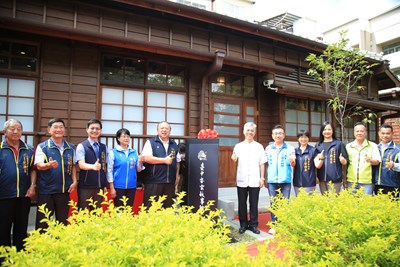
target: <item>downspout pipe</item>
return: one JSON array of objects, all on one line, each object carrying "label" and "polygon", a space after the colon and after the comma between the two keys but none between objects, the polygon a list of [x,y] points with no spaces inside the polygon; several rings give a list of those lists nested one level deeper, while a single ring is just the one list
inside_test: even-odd
[{"label": "downspout pipe", "polygon": [[209,77],[222,69],[223,63],[225,56],[225,52],[221,51],[216,51],[213,63],[210,65],[207,71],[204,75],[202,79],[201,93],[200,100],[200,121],[199,126],[200,124],[200,129],[204,129],[205,109],[205,93],[208,88],[208,79]]}]

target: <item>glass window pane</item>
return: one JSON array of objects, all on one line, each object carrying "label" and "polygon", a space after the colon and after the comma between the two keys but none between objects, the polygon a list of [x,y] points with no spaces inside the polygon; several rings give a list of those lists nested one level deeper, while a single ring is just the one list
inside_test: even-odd
[{"label": "glass window pane", "polygon": [[4,124],[6,120],[4,119],[7,117],[3,116],[0,116],[0,125],[3,129]]},{"label": "glass window pane", "polygon": [[7,79],[5,78],[0,78],[0,95],[6,95],[7,93]]},{"label": "glass window pane", "polygon": [[286,122],[297,122],[297,114],[296,110],[286,110],[285,114],[286,112],[285,119],[286,117]]},{"label": "glass window pane", "polygon": [[9,114],[22,115],[34,115],[34,99],[30,98],[16,98],[10,97],[9,100],[9,108],[8,112]]},{"label": "glass window pane", "polygon": [[222,126],[214,126],[214,129],[221,135],[239,135],[239,127]]},{"label": "glass window pane", "polygon": [[124,103],[128,105],[136,105],[143,106],[144,100],[144,92],[140,91],[137,91],[125,90],[124,95]]},{"label": "glass window pane", "polygon": [[297,105],[296,109],[301,110],[308,111],[308,100],[306,99],[297,99]]},{"label": "glass window pane", "polygon": [[158,122],[166,120],[165,109],[163,108],[148,108],[147,119],[147,121],[152,122]]},{"label": "glass window pane", "polygon": [[320,113],[312,112],[311,115],[311,122],[314,124],[322,124],[322,113]]},{"label": "glass window pane", "polygon": [[123,127],[128,129],[129,130],[131,134],[135,135],[139,135],[143,134],[143,123],[135,122],[124,122]]},{"label": "glass window pane", "polygon": [[319,137],[320,131],[320,125],[312,125],[311,128],[311,136],[314,137]]},{"label": "glass window pane", "polygon": [[255,108],[251,106],[247,106],[246,109],[246,114],[249,115],[254,115]]},{"label": "glass window pane", "polygon": [[184,123],[184,111],[182,110],[171,109],[167,109],[167,121],[171,123]]},{"label": "glass window pane", "polygon": [[238,143],[239,143],[239,138],[232,138],[220,137],[219,140],[219,145],[222,146],[233,146]]},{"label": "glass window pane", "polygon": [[184,125],[182,124],[174,124],[173,126],[172,124],[171,135],[176,136],[184,136]]},{"label": "glass window pane", "polygon": [[238,125],[240,122],[240,117],[238,116],[234,116],[218,114],[214,114],[214,123],[219,123],[234,124]]},{"label": "glass window pane", "polygon": [[229,104],[219,103],[215,103],[214,106],[214,111],[217,112],[223,112],[236,114],[240,114],[240,105]]},{"label": "glass window pane", "polygon": [[182,108],[182,110],[185,106],[185,100],[184,95],[176,94],[168,94],[167,97],[167,107]]},{"label": "glass window pane", "polygon": [[215,93],[225,93],[225,83],[213,83],[211,84],[212,92]]},{"label": "glass window pane", "polygon": [[11,118],[13,118],[17,120],[21,121],[21,122],[23,126],[23,132],[33,132],[34,126],[33,127],[34,121],[33,117],[21,116],[14,116]]},{"label": "glass window pane", "polygon": [[102,119],[105,120],[122,120],[122,106],[110,105],[103,105],[102,108]]},{"label": "glass window pane", "polygon": [[122,104],[123,99],[122,94],[123,90],[116,89],[104,88],[102,97],[103,101],[101,102],[105,103]]},{"label": "glass window pane", "polygon": [[255,118],[253,117],[246,117],[246,122],[251,122],[255,123]]},{"label": "glass window pane", "polygon": [[31,80],[11,79],[9,81],[9,89],[10,87],[9,94],[12,96],[19,96],[34,97],[35,95],[35,81]]},{"label": "glass window pane", "polygon": [[157,135],[157,128],[158,122],[156,123],[147,123],[147,134],[150,135]]},{"label": "glass window pane", "polygon": [[309,122],[308,113],[309,112],[299,111],[298,114],[298,122],[304,123],[308,123]]},{"label": "glass window pane", "polygon": [[124,120],[135,121],[143,121],[143,108],[141,107],[137,107],[125,106],[124,109]]},{"label": "glass window pane", "polygon": [[0,114],[6,114],[6,97],[0,97]]},{"label": "glass window pane", "polygon": [[297,104],[297,100],[295,98],[287,97],[286,96],[285,107],[287,109],[296,109]]},{"label": "glass window pane", "polygon": [[165,93],[153,92],[149,92],[148,95],[148,106],[158,106],[165,107],[166,105],[166,95]]},{"label": "glass window pane", "polygon": [[244,96],[249,97],[254,97],[255,94],[254,89],[253,87],[244,87]]},{"label": "glass window pane", "polygon": [[121,122],[105,121],[103,119],[102,124],[103,125],[102,132],[104,134],[116,134],[117,131],[122,128],[122,124]]},{"label": "glass window pane", "polygon": [[17,70],[32,71],[36,71],[36,59],[34,58],[29,58],[13,57],[11,60],[11,69]]},{"label": "glass window pane", "polygon": [[184,85],[184,76],[185,78],[184,71],[184,67],[180,66],[178,66],[168,65],[168,86],[181,87],[185,86]]},{"label": "glass window pane", "polygon": [[285,132],[287,136],[297,136],[297,125],[295,124],[290,123],[286,123],[286,127]]}]

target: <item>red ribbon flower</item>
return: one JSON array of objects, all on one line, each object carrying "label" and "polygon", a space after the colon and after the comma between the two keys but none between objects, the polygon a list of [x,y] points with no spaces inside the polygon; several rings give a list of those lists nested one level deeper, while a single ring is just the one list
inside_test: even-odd
[{"label": "red ribbon flower", "polygon": [[218,138],[218,132],[214,130],[208,129],[203,129],[199,131],[198,135],[198,139],[213,139]]}]

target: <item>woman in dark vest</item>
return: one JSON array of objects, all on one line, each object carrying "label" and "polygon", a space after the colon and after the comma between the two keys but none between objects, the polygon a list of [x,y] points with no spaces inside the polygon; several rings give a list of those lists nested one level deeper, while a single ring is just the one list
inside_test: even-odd
[{"label": "woman in dark vest", "polygon": [[330,122],[326,121],[321,127],[320,132],[320,136],[319,141],[316,145],[319,154],[318,157],[323,163],[321,168],[317,170],[317,177],[319,181],[319,185],[321,194],[323,194],[330,189],[329,182],[333,183],[336,193],[340,192],[343,181],[343,170],[342,166],[346,166],[348,157],[344,144],[341,141],[337,140],[335,134],[335,130],[333,126]]}]

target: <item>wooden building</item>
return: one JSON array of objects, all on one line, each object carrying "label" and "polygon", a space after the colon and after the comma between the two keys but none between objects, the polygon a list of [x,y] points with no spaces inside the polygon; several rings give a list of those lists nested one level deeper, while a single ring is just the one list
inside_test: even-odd
[{"label": "wooden building", "polygon": [[[245,122],[254,121],[257,125],[257,140],[264,145],[271,141],[271,129],[276,123],[286,126],[287,140],[294,141],[298,129],[309,129],[315,142],[318,136],[321,123],[332,118],[324,100],[329,97],[321,85],[306,75],[308,65],[304,60],[310,52],[317,53],[324,49],[326,45],[320,43],[258,25],[167,1],[101,0],[84,1],[50,0],[1,0],[0,5],[0,123],[12,117],[20,119],[23,123],[27,141],[35,145],[46,138],[47,121],[54,116],[65,119],[67,129],[67,139],[77,144],[86,138],[86,122],[92,118],[102,119],[104,141],[111,147],[114,143],[113,137],[118,128],[125,127],[131,131],[133,139],[132,145],[140,151],[146,138],[156,135],[156,123],[165,120],[172,124],[172,134],[179,140],[196,137],[198,131],[203,128],[213,128],[220,133],[220,168],[219,187],[233,186],[235,182],[235,167],[230,158],[234,144],[242,140],[242,127]],[[385,65],[381,64],[367,83],[368,90],[362,94],[352,96],[352,101],[379,112],[400,112],[400,106],[378,102],[378,90],[395,87],[394,81],[386,72]],[[376,130],[372,124],[369,132],[371,139],[376,139]],[[268,88],[268,80],[272,80],[277,87]]]}]

